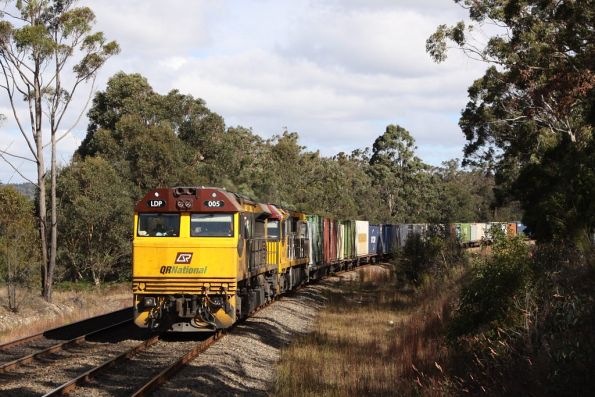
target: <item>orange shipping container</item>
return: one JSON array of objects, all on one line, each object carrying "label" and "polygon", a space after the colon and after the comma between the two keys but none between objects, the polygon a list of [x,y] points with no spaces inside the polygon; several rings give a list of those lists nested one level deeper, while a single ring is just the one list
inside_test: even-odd
[{"label": "orange shipping container", "polygon": [[508,223],[507,226],[507,235],[510,236],[515,236],[517,233],[517,227],[516,223]]}]

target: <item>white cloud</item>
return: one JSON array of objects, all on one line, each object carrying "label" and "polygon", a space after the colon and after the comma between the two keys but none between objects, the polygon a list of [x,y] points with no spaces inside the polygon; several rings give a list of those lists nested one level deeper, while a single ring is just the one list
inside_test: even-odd
[{"label": "white cloud", "polygon": [[[221,114],[229,125],[243,125],[266,137],[280,133],[285,126],[291,131],[298,131],[305,146],[329,155],[371,145],[389,123],[398,123],[409,129],[417,141],[420,156],[434,164],[459,155],[464,139],[457,125],[458,114],[466,102],[466,89],[483,71],[484,65],[470,61],[460,54],[453,53],[446,64],[434,65],[425,51],[425,41],[439,23],[452,23],[464,17],[465,11],[450,1],[434,0],[286,0],[174,1],[139,0],[120,2],[84,1],[96,12],[98,23],[96,28],[120,43],[123,52],[109,61],[98,75],[96,88],[102,90],[110,76],[121,70],[144,75],[155,89],[163,93],[175,88],[206,100],[209,108]],[[87,120],[83,119],[60,147],[60,159],[66,162],[85,135]],[[2,126],[0,143],[16,140],[21,152],[26,149],[12,121],[6,120]],[[71,126],[87,98],[87,93],[81,90],[63,127]],[[0,180],[5,180],[12,173],[6,165],[0,163]],[[6,99],[0,96],[0,107],[6,108]]]}]

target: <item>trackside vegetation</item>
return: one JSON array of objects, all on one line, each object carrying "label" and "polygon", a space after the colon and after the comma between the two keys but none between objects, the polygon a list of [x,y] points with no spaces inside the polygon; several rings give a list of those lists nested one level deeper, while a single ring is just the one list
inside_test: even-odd
[{"label": "trackside vegetation", "polygon": [[[360,270],[358,278],[329,283],[325,289],[326,304],[312,333],[300,338],[283,350],[272,392],[276,396],[302,395],[315,396],[375,395],[380,396],[448,396],[471,395],[502,396],[534,395],[545,396],[569,396],[588,395],[595,385],[595,381],[590,374],[595,363],[595,337],[592,331],[595,321],[593,260],[574,252],[558,252],[551,246],[532,246],[526,239],[496,235],[493,246],[465,253],[437,248],[440,237],[426,239],[412,238],[394,263]],[[419,256],[417,249],[425,245],[434,255]]]}]

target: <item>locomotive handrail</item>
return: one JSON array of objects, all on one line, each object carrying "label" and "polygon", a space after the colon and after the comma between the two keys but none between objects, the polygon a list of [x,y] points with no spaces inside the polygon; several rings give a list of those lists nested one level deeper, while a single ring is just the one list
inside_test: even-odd
[{"label": "locomotive handrail", "polygon": [[273,265],[277,265],[279,260],[278,243],[277,245],[278,240],[267,238],[254,238],[246,240],[247,251],[249,255],[249,266],[250,270],[255,270],[265,266]]}]

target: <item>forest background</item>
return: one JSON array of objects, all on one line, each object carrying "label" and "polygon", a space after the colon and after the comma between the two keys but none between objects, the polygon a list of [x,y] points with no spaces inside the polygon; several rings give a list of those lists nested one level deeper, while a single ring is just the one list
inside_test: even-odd
[{"label": "forest background", "polygon": [[[135,202],[154,187],[189,186],[218,186],[262,201],[340,219],[365,219],[375,223],[444,223],[460,221],[520,220],[518,204],[497,207],[494,200],[494,178],[489,169],[478,167],[462,169],[456,158],[438,167],[430,166],[417,157],[414,137],[399,125],[389,125],[370,147],[326,157],[301,147],[298,132],[283,131],[278,135],[266,140],[246,126],[226,126],[223,117],[208,108],[204,100],[174,90],[166,94],[156,93],[143,75],[119,73],[110,79],[106,89],[96,94],[88,114],[89,120],[87,135],[70,163],[60,168],[57,179],[58,215],[58,280],[89,281],[99,285],[105,280],[128,280],[130,276],[130,243],[132,235],[132,213]],[[13,197],[5,200],[17,200],[19,209],[33,209],[33,203]],[[33,199],[32,185],[18,186]],[[28,226],[35,225],[31,211]],[[34,278],[36,266],[27,272]]]}]

